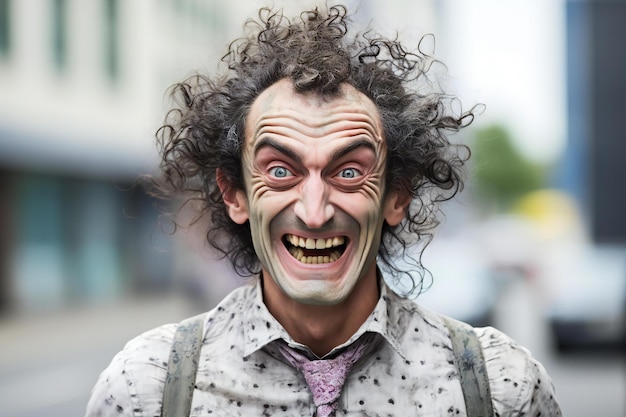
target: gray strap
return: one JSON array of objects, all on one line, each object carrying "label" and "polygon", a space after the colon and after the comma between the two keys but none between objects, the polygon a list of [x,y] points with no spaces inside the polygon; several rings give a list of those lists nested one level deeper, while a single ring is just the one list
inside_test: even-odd
[{"label": "gray strap", "polygon": [[189,416],[194,390],[200,350],[202,343],[203,325],[205,313],[182,321],[178,326],[175,334],[169,358],[168,371],[165,381],[161,417],[184,417]]},{"label": "gray strap", "polygon": [[[189,416],[193,394],[200,350],[202,343],[203,325],[205,313],[185,320],[179,324],[175,334],[170,355],[167,374],[163,394],[162,417],[180,417]],[[445,323],[449,330],[452,347],[459,371],[468,417],[493,417],[493,411],[488,378],[481,346],[477,337],[471,326],[453,319],[444,317]]]},{"label": "gray strap", "polygon": [[450,318],[444,317],[445,323],[449,330],[452,347],[459,372],[468,417],[493,417],[493,409],[488,377],[481,345],[476,334],[471,326],[465,323]]}]

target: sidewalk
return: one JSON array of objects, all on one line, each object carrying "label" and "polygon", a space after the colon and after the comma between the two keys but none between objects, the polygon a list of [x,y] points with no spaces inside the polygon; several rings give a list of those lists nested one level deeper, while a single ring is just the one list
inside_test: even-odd
[{"label": "sidewalk", "polygon": [[162,324],[179,321],[198,312],[185,298],[179,295],[171,294],[159,296],[132,298],[106,304],[74,307],[58,312],[10,316],[0,319],[0,394],[1,414],[13,417],[31,417],[45,415],[52,417],[82,416],[93,386],[99,374],[127,341],[143,332]]},{"label": "sidewalk", "polygon": [[87,352],[95,348],[118,343],[122,343],[144,331],[165,323],[176,322],[196,312],[181,295],[170,294],[169,295],[138,297],[100,304],[71,307],[64,310],[48,313],[15,314],[0,318],[0,369],[36,358],[39,361],[55,357]]}]

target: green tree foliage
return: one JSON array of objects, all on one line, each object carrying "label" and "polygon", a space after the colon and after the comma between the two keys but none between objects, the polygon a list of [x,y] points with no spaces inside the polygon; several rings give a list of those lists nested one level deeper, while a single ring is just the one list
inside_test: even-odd
[{"label": "green tree foliage", "polygon": [[515,147],[507,130],[500,125],[493,125],[477,131],[472,149],[472,181],[480,198],[489,206],[495,206],[499,209],[506,210],[517,200],[528,192],[541,188],[545,181],[545,168],[525,158]]}]

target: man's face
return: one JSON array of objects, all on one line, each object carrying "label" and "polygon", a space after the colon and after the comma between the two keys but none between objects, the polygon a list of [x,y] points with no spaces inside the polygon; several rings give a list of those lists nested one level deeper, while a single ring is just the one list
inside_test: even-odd
[{"label": "man's face", "polygon": [[242,154],[245,191],[239,191],[240,211],[230,218],[240,223],[249,220],[255,250],[262,264],[264,279],[271,279],[289,298],[305,304],[328,305],[342,302],[363,279],[375,280],[375,260],[379,245],[382,225],[392,208],[385,209],[384,170],[386,149],[381,122],[375,105],[364,95],[349,85],[344,85],[340,97],[325,99],[313,94],[302,95],[294,91],[291,81],[282,80],[265,90],[253,103],[246,121],[245,141]]}]

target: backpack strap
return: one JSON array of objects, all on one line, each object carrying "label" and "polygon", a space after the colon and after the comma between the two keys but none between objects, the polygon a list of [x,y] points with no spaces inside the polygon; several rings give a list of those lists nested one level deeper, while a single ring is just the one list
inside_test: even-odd
[{"label": "backpack strap", "polygon": [[468,417],[493,417],[493,412],[492,401],[485,362],[481,346],[477,336],[473,328],[467,324],[447,317],[443,317],[446,326],[449,330],[452,348],[459,372]]},{"label": "backpack strap", "polygon": [[184,417],[189,416],[195,386],[196,372],[198,365],[200,349],[202,344],[203,326],[206,315],[205,313],[184,320],[178,325],[170,352],[167,374],[164,386],[161,417]]}]

